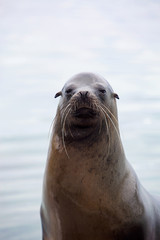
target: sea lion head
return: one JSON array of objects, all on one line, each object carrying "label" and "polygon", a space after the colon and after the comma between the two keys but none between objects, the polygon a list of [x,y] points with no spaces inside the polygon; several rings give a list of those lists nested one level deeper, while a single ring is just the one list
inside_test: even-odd
[{"label": "sea lion head", "polygon": [[66,82],[62,90],[55,95],[55,97],[61,96],[61,97],[57,111],[55,122],[56,128],[58,135],[64,138],[65,142],[70,141],[79,141],[83,139],[83,143],[88,140],[91,144],[91,139],[95,141],[95,137],[96,139],[104,129],[109,131],[109,124],[113,127],[117,125],[116,118],[117,120],[117,111],[115,98],[119,98],[117,94],[114,93],[109,83],[103,78],[95,74],[91,73],[81,73],[74,76]]}]

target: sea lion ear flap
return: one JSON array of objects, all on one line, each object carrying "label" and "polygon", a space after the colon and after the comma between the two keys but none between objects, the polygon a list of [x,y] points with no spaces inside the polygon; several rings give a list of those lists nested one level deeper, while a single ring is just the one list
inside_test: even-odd
[{"label": "sea lion ear flap", "polygon": [[56,92],[55,98],[56,98],[60,96],[62,96],[62,92],[61,91],[57,93]]},{"label": "sea lion ear flap", "polygon": [[119,99],[119,98],[118,94],[114,93],[113,92],[113,97]]}]

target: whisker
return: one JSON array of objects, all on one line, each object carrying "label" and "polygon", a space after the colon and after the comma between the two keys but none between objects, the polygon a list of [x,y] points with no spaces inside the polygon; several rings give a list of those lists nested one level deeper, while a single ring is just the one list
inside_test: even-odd
[{"label": "whisker", "polygon": [[[118,130],[114,123],[109,115],[105,110],[105,109],[102,108],[104,112],[107,116],[111,122],[117,134],[117,135],[119,138],[120,140],[120,135]],[[114,115],[113,114],[113,116],[114,116]]]},{"label": "whisker", "polygon": [[65,108],[66,108],[71,105],[70,102],[69,104],[65,104],[64,106],[59,109],[61,113]]},{"label": "whisker", "polygon": [[114,123],[109,115],[105,110],[105,109],[102,108],[105,113],[112,124],[116,132],[120,142],[120,146],[122,150],[123,148],[123,144],[122,146],[120,135],[118,130]]},{"label": "whisker", "polygon": [[[72,104],[68,104],[64,109],[63,107],[64,110],[62,114],[61,120],[61,124],[63,124],[65,113],[66,115],[66,112],[70,106]],[[61,110],[62,112],[62,109]]]},{"label": "whisker", "polygon": [[111,144],[110,141],[110,137],[109,124],[107,121],[107,118],[105,114],[106,113],[102,107],[100,106],[101,113],[104,115],[104,118],[107,129],[108,135],[109,140],[108,138],[108,147],[107,158],[109,155],[110,148]]},{"label": "whisker", "polygon": [[49,139],[49,137],[51,134],[51,133],[53,126],[55,118],[54,118],[51,123],[49,128],[48,137]]},{"label": "whisker", "polygon": [[74,138],[74,137],[71,130],[70,123],[68,124],[70,135],[71,133],[72,138]]},{"label": "whisker", "polygon": [[116,122],[118,125],[118,121],[114,115],[109,109],[108,107],[107,107],[102,103],[101,102],[102,106],[103,107],[109,112]]},{"label": "whisker", "polygon": [[68,158],[70,158],[67,151],[65,143],[65,138],[64,140],[65,136],[65,125],[66,119],[71,110],[72,109],[69,109],[65,116],[62,127],[62,140],[64,149],[66,154]]}]

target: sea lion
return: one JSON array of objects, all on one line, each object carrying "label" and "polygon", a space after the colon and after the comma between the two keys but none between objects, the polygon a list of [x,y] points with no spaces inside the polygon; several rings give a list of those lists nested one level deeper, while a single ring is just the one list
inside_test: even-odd
[{"label": "sea lion", "polygon": [[126,158],[120,136],[117,112],[116,99],[118,95],[114,93],[110,85],[104,78],[92,73],[81,73],[68,80],[61,91],[56,94],[55,97],[61,96],[56,115],[49,149],[43,184],[43,196],[41,208],[41,215],[43,236],[43,240],[160,240],[160,202],[153,198],[141,185],[135,173]]}]

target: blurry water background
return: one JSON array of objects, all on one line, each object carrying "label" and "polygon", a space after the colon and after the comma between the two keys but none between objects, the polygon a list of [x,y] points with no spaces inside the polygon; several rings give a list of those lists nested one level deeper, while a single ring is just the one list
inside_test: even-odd
[{"label": "blurry water background", "polygon": [[57,107],[58,99],[54,99],[54,94],[61,89],[65,81],[74,74],[83,71],[89,71],[98,73],[105,77],[111,84],[116,93],[121,97],[118,103],[120,128],[123,142],[127,157],[136,171],[143,185],[151,192],[155,194],[160,194],[160,2],[156,0],[132,0],[128,1],[124,0],[91,0],[44,0],[0,0],[0,7],[0,239],[11,240],[35,240],[41,239],[41,232],[39,210],[41,199],[41,193],[42,181],[49,141],[49,129]]}]

